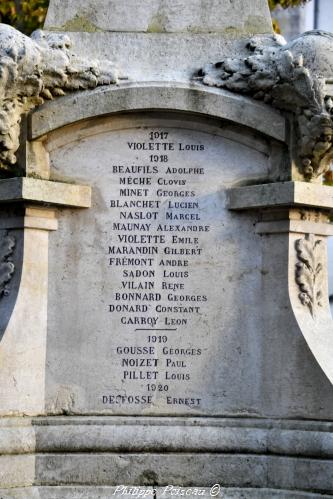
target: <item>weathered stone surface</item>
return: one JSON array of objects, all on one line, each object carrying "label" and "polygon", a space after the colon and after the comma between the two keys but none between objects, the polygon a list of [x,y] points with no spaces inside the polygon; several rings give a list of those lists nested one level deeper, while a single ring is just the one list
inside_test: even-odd
[{"label": "weathered stone surface", "polygon": [[29,38],[13,28],[5,24],[0,24],[0,65],[1,69],[0,88],[1,119],[0,126],[1,145],[0,150],[0,169],[15,172],[16,154],[19,144],[21,116],[43,102],[76,90],[92,88],[102,84],[117,83],[117,71],[109,61],[91,61],[75,56],[70,50],[71,42],[68,36],[51,33],[47,34],[39,30],[33,33],[32,38]]},{"label": "weathered stone surface", "polygon": [[[46,487],[17,488],[12,490],[4,489],[0,489],[0,493],[1,499],[81,499],[108,499],[112,498],[119,499],[130,499],[134,497],[132,493],[117,492],[117,487],[84,487],[76,486],[68,487],[64,486],[54,487]],[[140,490],[143,497],[146,492],[146,497],[151,498],[154,494],[152,488],[142,487]]]},{"label": "weathered stone surface", "polygon": [[89,208],[91,205],[91,190],[90,186],[73,185],[59,182],[50,182],[38,179],[21,177],[3,180],[0,180],[0,202],[15,202],[20,201],[44,203],[56,205],[83,208]]},{"label": "weathered stone surface", "polygon": [[130,0],[125,3],[121,0],[83,0],[67,1],[61,0],[52,0],[45,24],[46,29],[83,32],[108,31],[162,33],[190,32],[195,33],[220,33],[228,36],[238,36],[251,33],[269,33],[272,29],[270,16],[266,0],[236,0],[232,1],[206,0],[204,6],[200,0],[193,0],[189,2],[185,0],[165,0],[161,3],[157,0]]},{"label": "weathered stone surface", "polygon": [[[103,499],[110,499],[111,497],[128,499],[133,498],[133,493],[126,494],[122,492],[117,492],[117,487],[60,487],[36,487],[25,489],[0,490],[2,499]],[[331,497],[330,495],[282,490],[278,491],[273,489],[239,488],[225,488],[223,487],[218,495],[214,496],[220,499],[268,499],[314,499],[327,498]],[[178,487],[174,488],[173,495],[165,491],[166,487],[162,488],[157,488],[155,497],[158,499],[175,497]],[[154,488],[140,487],[141,494],[148,498],[154,496]],[[189,499],[197,499],[198,495],[195,491],[195,487],[192,486],[193,494],[188,493],[190,488],[186,488],[184,491]],[[202,492],[201,496],[208,498],[211,497],[210,488],[199,488]],[[127,488],[136,491],[137,486],[131,486]]]},{"label": "weathered stone surface", "polygon": [[[267,413],[260,395],[262,381],[257,377],[256,350],[251,353],[246,336],[258,334],[258,321],[246,334],[238,320],[238,310],[233,307],[235,278],[229,268],[236,268],[237,282],[242,282],[242,291],[237,294],[243,310],[259,306],[255,297],[248,303],[247,298],[253,289],[260,289],[259,255],[255,252],[261,237],[253,233],[254,214],[245,215],[249,221],[248,232],[225,207],[225,187],[245,178],[266,178],[270,165],[264,152],[266,142],[258,138],[251,143],[235,130],[230,134],[209,121],[188,119],[184,123],[179,115],[166,115],[164,119],[153,114],[143,117],[133,115],[100,122],[96,121],[80,129],[81,140],[76,143],[77,129],[55,132],[48,140],[48,149],[54,169],[50,177],[85,184],[89,179],[93,186],[92,210],[71,215],[77,237],[70,237],[73,225],[60,222],[59,229],[50,242],[50,280],[53,284],[49,294],[49,341],[47,383],[47,411],[53,413],[164,414],[198,414],[205,415],[238,414],[241,406],[243,413]],[[239,351],[248,353],[242,359],[250,384],[258,380],[255,399],[241,372],[235,373],[233,367],[239,360]],[[281,409],[280,415],[298,412],[293,399]],[[248,260],[245,253],[235,254],[235,247],[251,247],[252,259]],[[163,143],[168,148],[155,151],[147,146]],[[78,296],[75,308],[66,298],[74,293]],[[225,277],[222,283],[214,279],[217,269]],[[151,353],[137,353],[136,347],[151,349]],[[77,290],[77,275],[86,276]],[[220,323],[225,325],[224,341],[220,336]],[[220,382],[231,377],[233,382],[221,387]],[[62,351],[61,343],[64,339],[70,350]],[[71,331],[65,338],[59,331]],[[123,401],[115,402],[120,395],[125,395]],[[140,369],[141,360],[147,367]],[[233,360],[220,362],[230,356]]]},{"label": "weathered stone surface", "polygon": [[[208,61],[235,60],[238,67],[227,76],[232,81],[248,52],[248,38],[257,32],[271,44],[266,2],[240,1],[183,2],[130,1],[84,2],[65,2],[51,1],[46,36],[48,53],[65,54],[65,78],[71,74],[73,58],[65,43],[67,34],[52,31],[52,27],[70,31],[74,54],[83,54],[86,61],[109,59],[123,70],[116,85],[80,92],[44,104],[22,122],[19,156],[26,178],[0,181],[3,280],[0,301],[0,496],[11,498],[77,499],[117,497],[119,484],[142,487],[156,498],[173,495],[165,486],[203,488],[207,498],[214,483],[219,497],[302,498],[333,494],[332,425],[333,404],[332,377],[333,337],[327,290],[325,242],[332,229],[329,220],[333,206],[330,188],[296,181],[305,178],[295,174],[289,117],[264,103],[220,88],[204,85],[198,71]],[[291,68],[281,59],[261,45],[254,48],[253,72],[258,62],[260,78],[268,66],[267,82]],[[319,96],[329,95],[327,73],[330,57],[314,63],[308,36],[301,51],[307,51],[314,75],[321,67],[326,85]],[[296,86],[298,73],[306,74],[295,43],[291,75],[283,81]],[[39,51],[39,45],[18,37],[24,47]],[[314,146],[317,152],[326,142],[320,139]],[[19,74],[34,57],[25,59]]]},{"label": "weathered stone surface", "polygon": [[231,210],[257,209],[267,207],[275,208],[284,207],[296,206],[300,208],[304,206],[321,208],[330,211],[333,209],[333,193],[330,186],[311,184],[303,182],[281,182],[277,183],[268,183],[260,185],[253,185],[233,188],[228,191],[228,205]]},{"label": "weathered stone surface", "polygon": [[38,453],[50,454],[57,449],[65,453],[118,452],[152,452],[157,448],[166,453],[187,453],[200,451],[219,453],[263,454],[268,451],[271,455],[320,458],[330,459],[333,455],[332,422],[238,418],[188,418],[170,417],[160,418],[156,417],[102,416],[61,416],[57,417],[21,418],[3,418],[0,422],[0,455],[12,455]]},{"label": "weathered stone surface", "polygon": [[35,140],[48,133],[72,123],[92,118],[97,115],[102,116],[112,113],[123,113],[136,110],[149,111],[158,107],[161,111],[181,111],[187,113],[196,113],[218,119],[226,120],[231,123],[247,127],[282,142],[286,140],[286,120],[279,112],[263,104],[244,97],[196,84],[186,84],[176,83],[170,84],[152,82],[143,84],[128,84],[120,87],[112,86],[90,92],[86,92],[80,95],[80,106],[77,105],[77,97],[69,95],[65,98],[40,107],[30,118],[30,139]]},{"label": "weathered stone surface", "polygon": [[[237,487],[250,484],[254,488],[292,490],[298,488],[306,492],[311,492],[319,490],[326,490],[328,494],[332,494],[332,462],[318,459],[284,458],[274,456],[218,454],[212,454],[208,456],[202,453],[195,456],[183,454],[137,454],[133,453],[127,454],[118,453],[114,454],[105,453],[103,454],[42,455],[37,456],[35,461],[36,473],[35,483],[41,485],[57,486],[57,484],[77,486],[109,486],[114,484],[137,485],[152,485],[157,484],[163,486],[170,484],[177,486],[190,487],[199,483],[202,487],[209,488],[215,483],[223,483],[225,487]],[[12,457],[12,463],[16,462],[18,458]]]}]

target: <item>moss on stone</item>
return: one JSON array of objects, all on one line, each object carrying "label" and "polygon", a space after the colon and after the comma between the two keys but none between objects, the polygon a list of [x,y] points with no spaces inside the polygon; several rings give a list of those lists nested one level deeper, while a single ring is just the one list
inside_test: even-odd
[{"label": "moss on stone", "polygon": [[[258,16],[253,16],[249,15],[244,26],[244,31],[248,33],[254,34],[255,33],[263,33],[267,32],[266,27],[267,27],[267,23],[265,18]],[[271,31],[273,32],[273,25]]]},{"label": "moss on stone", "polygon": [[153,16],[148,26],[147,31],[149,33],[162,33],[166,32],[166,26],[165,28],[166,21],[166,17],[162,14],[158,14],[154,16]]},{"label": "moss on stone", "polygon": [[66,22],[62,27],[63,31],[74,32],[99,32],[103,31],[95,25],[88,19],[86,17],[77,15],[72,19]]}]

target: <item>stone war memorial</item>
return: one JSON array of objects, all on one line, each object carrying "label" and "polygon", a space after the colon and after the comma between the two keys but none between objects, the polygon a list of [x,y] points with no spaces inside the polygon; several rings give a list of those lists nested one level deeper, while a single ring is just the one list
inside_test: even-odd
[{"label": "stone war memorial", "polygon": [[267,0],[51,0],[44,28],[27,37],[8,25],[0,25],[0,463],[0,499],[76,499],[197,497],[287,499],[333,497],[333,326],[328,297],[327,238],[332,234],[333,188],[323,180],[333,161],[333,34],[310,31],[289,42],[273,34]]}]

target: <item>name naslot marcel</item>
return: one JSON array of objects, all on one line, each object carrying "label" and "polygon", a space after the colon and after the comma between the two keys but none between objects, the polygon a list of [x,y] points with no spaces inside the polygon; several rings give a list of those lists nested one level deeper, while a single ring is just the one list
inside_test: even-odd
[{"label": "name naslot marcel", "polygon": [[[120,220],[149,220],[156,221],[160,215],[160,211],[133,211],[135,212],[129,211],[120,211]],[[173,221],[201,221],[200,213],[183,213],[165,212],[165,219]]]}]

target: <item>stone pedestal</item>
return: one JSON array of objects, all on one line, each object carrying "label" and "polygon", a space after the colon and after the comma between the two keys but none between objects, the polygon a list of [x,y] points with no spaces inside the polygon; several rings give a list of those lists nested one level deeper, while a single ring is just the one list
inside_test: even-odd
[{"label": "stone pedestal", "polygon": [[[327,170],[331,156],[329,110],[330,83],[324,74],[302,65],[298,45],[286,48],[270,35],[270,21],[266,1],[208,2],[204,10],[202,2],[128,2],[68,2],[67,9],[54,0],[47,15],[46,31],[25,42],[39,66],[40,89],[22,105],[20,89],[15,96],[18,114],[22,115],[20,146],[3,155],[9,178],[0,181],[0,229],[3,239],[1,296],[0,389],[0,498],[44,498],[171,497],[175,495],[239,498],[329,498],[333,493],[332,431],[333,397],[333,332],[327,292],[326,238],[333,234],[330,218],[333,208],[331,186],[322,185],[322,174]],[[309,96],[299,82],[300,75],[317,90]],[[280,77],[259,90],[268,64],[267,79]],[[284,91],[287,86],[295,101],[288,108]],[[248,73],[241,66],[247,56]],[[16,157],[15,172],[9,164]]]}]

